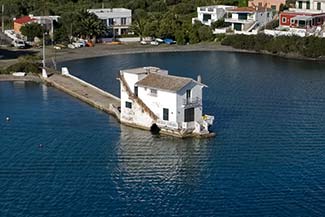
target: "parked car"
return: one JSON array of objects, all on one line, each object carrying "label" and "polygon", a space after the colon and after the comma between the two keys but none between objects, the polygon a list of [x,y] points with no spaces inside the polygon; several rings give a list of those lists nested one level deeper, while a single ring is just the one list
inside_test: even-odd
[{"label": "parked car", "polygon": [[67,47],[71,49],[75,49],[76,48],[74,44],[68,44]]},{"label": "parked car", "polygon": [[148,42],[143,40],[139,42],[141,43],[139,44],[143,45],[147,45],[148,43]]},{"label": "parked car", "polygon": [[25,42],[24,41],[19,39],[15,39],[12,43],[14,47],[19,48],[25,48],[26,46]]},{"label": "parked car", "polygon": [[167,38],[163,40],[165,44],[170,44],[168,45],[174,44],[177,42],[169,38]]},{"label": "parked car", "polygon": [[159,44],[159,42],[157,41],[151,41],[150,44],[153,45],[158,46]]},{"label": "parked car", "polygon": [[157,41],[159,43],[164,43],[164,40],[160,39],[161,38],[156,38],[155,41]]}]

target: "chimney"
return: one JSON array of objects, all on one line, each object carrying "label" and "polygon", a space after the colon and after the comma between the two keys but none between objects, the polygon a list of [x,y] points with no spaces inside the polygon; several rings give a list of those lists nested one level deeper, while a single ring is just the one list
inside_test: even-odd
[{"label": "chimney", "polygon": [[198,75],[197,78],[197,82],[202,83],[201,75]]}]

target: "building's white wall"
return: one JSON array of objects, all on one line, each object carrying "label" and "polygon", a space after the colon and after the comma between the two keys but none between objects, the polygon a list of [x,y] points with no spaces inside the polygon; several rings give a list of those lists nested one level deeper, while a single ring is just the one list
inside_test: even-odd
[{"label": "building's white wall", "polygon": [[271,11],[268,11],[264,12],[259,12],[255,14],[255,21],[257,21],[262,25],[264,25],[272,20],[272,13]]},{"label": "building's white wall", "polygon": [[[232,9],[237,7],[233,6],[228,6],[222,5],[219,5],[215,6],[197,7],[197,18],[193,18],[192,20],[193,24],[195,20],[197,20],[206,25],[210,25],[208,26],[212,25],[210,24],[224,17],[227,11],[227,10]],[[211,19],[204,21],[203,18],[205,14],[207,15],[211,15]]]},{"label": "building's white wall", "polygon": [[[100,19],[104,21],[108,27],[113,27],[117,34],[120,35],[122,34],[122,29],[124,29],[128,30],[129,27],[132,23],[132,11],[128,9],[122,8],[113,8],[111,9],[89,9],[88,12],[93,13]],[[113,25],[109,23],[109,19],[113,19]],[[122,18],[124,19],[125,17],[125,23],[122,23]]]},{"label": "building's white wall", "polygon": [[[184,102],[186,99],[186,90],[191,89],[191,98],[193,99],[200,98],[198,99],[202,100],[202,86],[199,85],[194,83],[191,83],[178,92],[177,97],[177,123],[181,125],[184,121]],[[195,108],[195,114],[194,121],[201,122],[202,120],[202,106],[200,106]]]},{"label": "building's white wall", "polygon": [[151,88],[139,87],[138,90],[138,95],[141,100],[159,117],[159,119],[163,120],[163,108],[169,109],[169,122],[176,122],[176,118],[177,114],[176,109],[176,93],[169,92],[160,90],[157,90],[157,94],[156,96],[151,94]]},{"label": "building's white wall", "polygon": [[[152,119],[147,113],[143,111],[142,107],[140,106],[133,100],[128,97],[126,92],[123,87],[122,89],[121,92],[122,92],[124,97],[123,96],[123,100],[121,96],[121,122],[125,122],[127,123],[134,124],[148,128],[150,128],[153,123]],[[127,101],[132,103],[132,108],[126,108],[125,103]]]},{"label": "building's white wall", "polygon": [[[135,122],[134,117],[138,109],[137,108],[134,101],[130,98],[125,89],[124,89],[121,84],[120,92],[121,102],[121,120],[123,121],[132,122],[130,123]],[[140,79],[141,79],[146,75],[142,74],[128,73],[122,72],[122,74],[132,93],[134,93],[134,86],[136,82]],[[126,108],[125,106],[126,102],[131,102],[132,104],[132,109]]]},{"label": "building's white wall", "polygon": [[232,13],[232,19],[238,19],[238,17],[239,17],[237,13]]}]

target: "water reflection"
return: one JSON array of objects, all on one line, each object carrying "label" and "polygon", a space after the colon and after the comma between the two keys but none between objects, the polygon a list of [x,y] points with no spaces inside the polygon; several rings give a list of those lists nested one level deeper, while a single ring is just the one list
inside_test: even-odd
[{"label": "water reflection", "polygon": [[43,84],[42,87],[42,92],[43,100],[45,103],[48,99],[48,87],[47,86]]},{"label": "water reflection", "polygon": [[207,157],[207,140],[191,139],[181,139],[168,136],[155,136],[146,131],[131,128],[121,125],[120,143],[117,151],[119,166],[119,170],[124,178],[124,182],[142,182],[166,184],[181,184],[195,185],[198,179],[201,169],[205,167],[205,161]]}]

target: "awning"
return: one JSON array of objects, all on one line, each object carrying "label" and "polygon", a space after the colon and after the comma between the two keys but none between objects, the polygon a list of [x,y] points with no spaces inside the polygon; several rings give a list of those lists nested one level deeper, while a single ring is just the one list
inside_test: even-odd
[{"label": "awning", "polygon": [[311,20],[314,18],[311,16],[305,16],[301,15],[299,16],[298,14],[298,16],[292,18],[293,20],[302,21],[306,21]]}]

